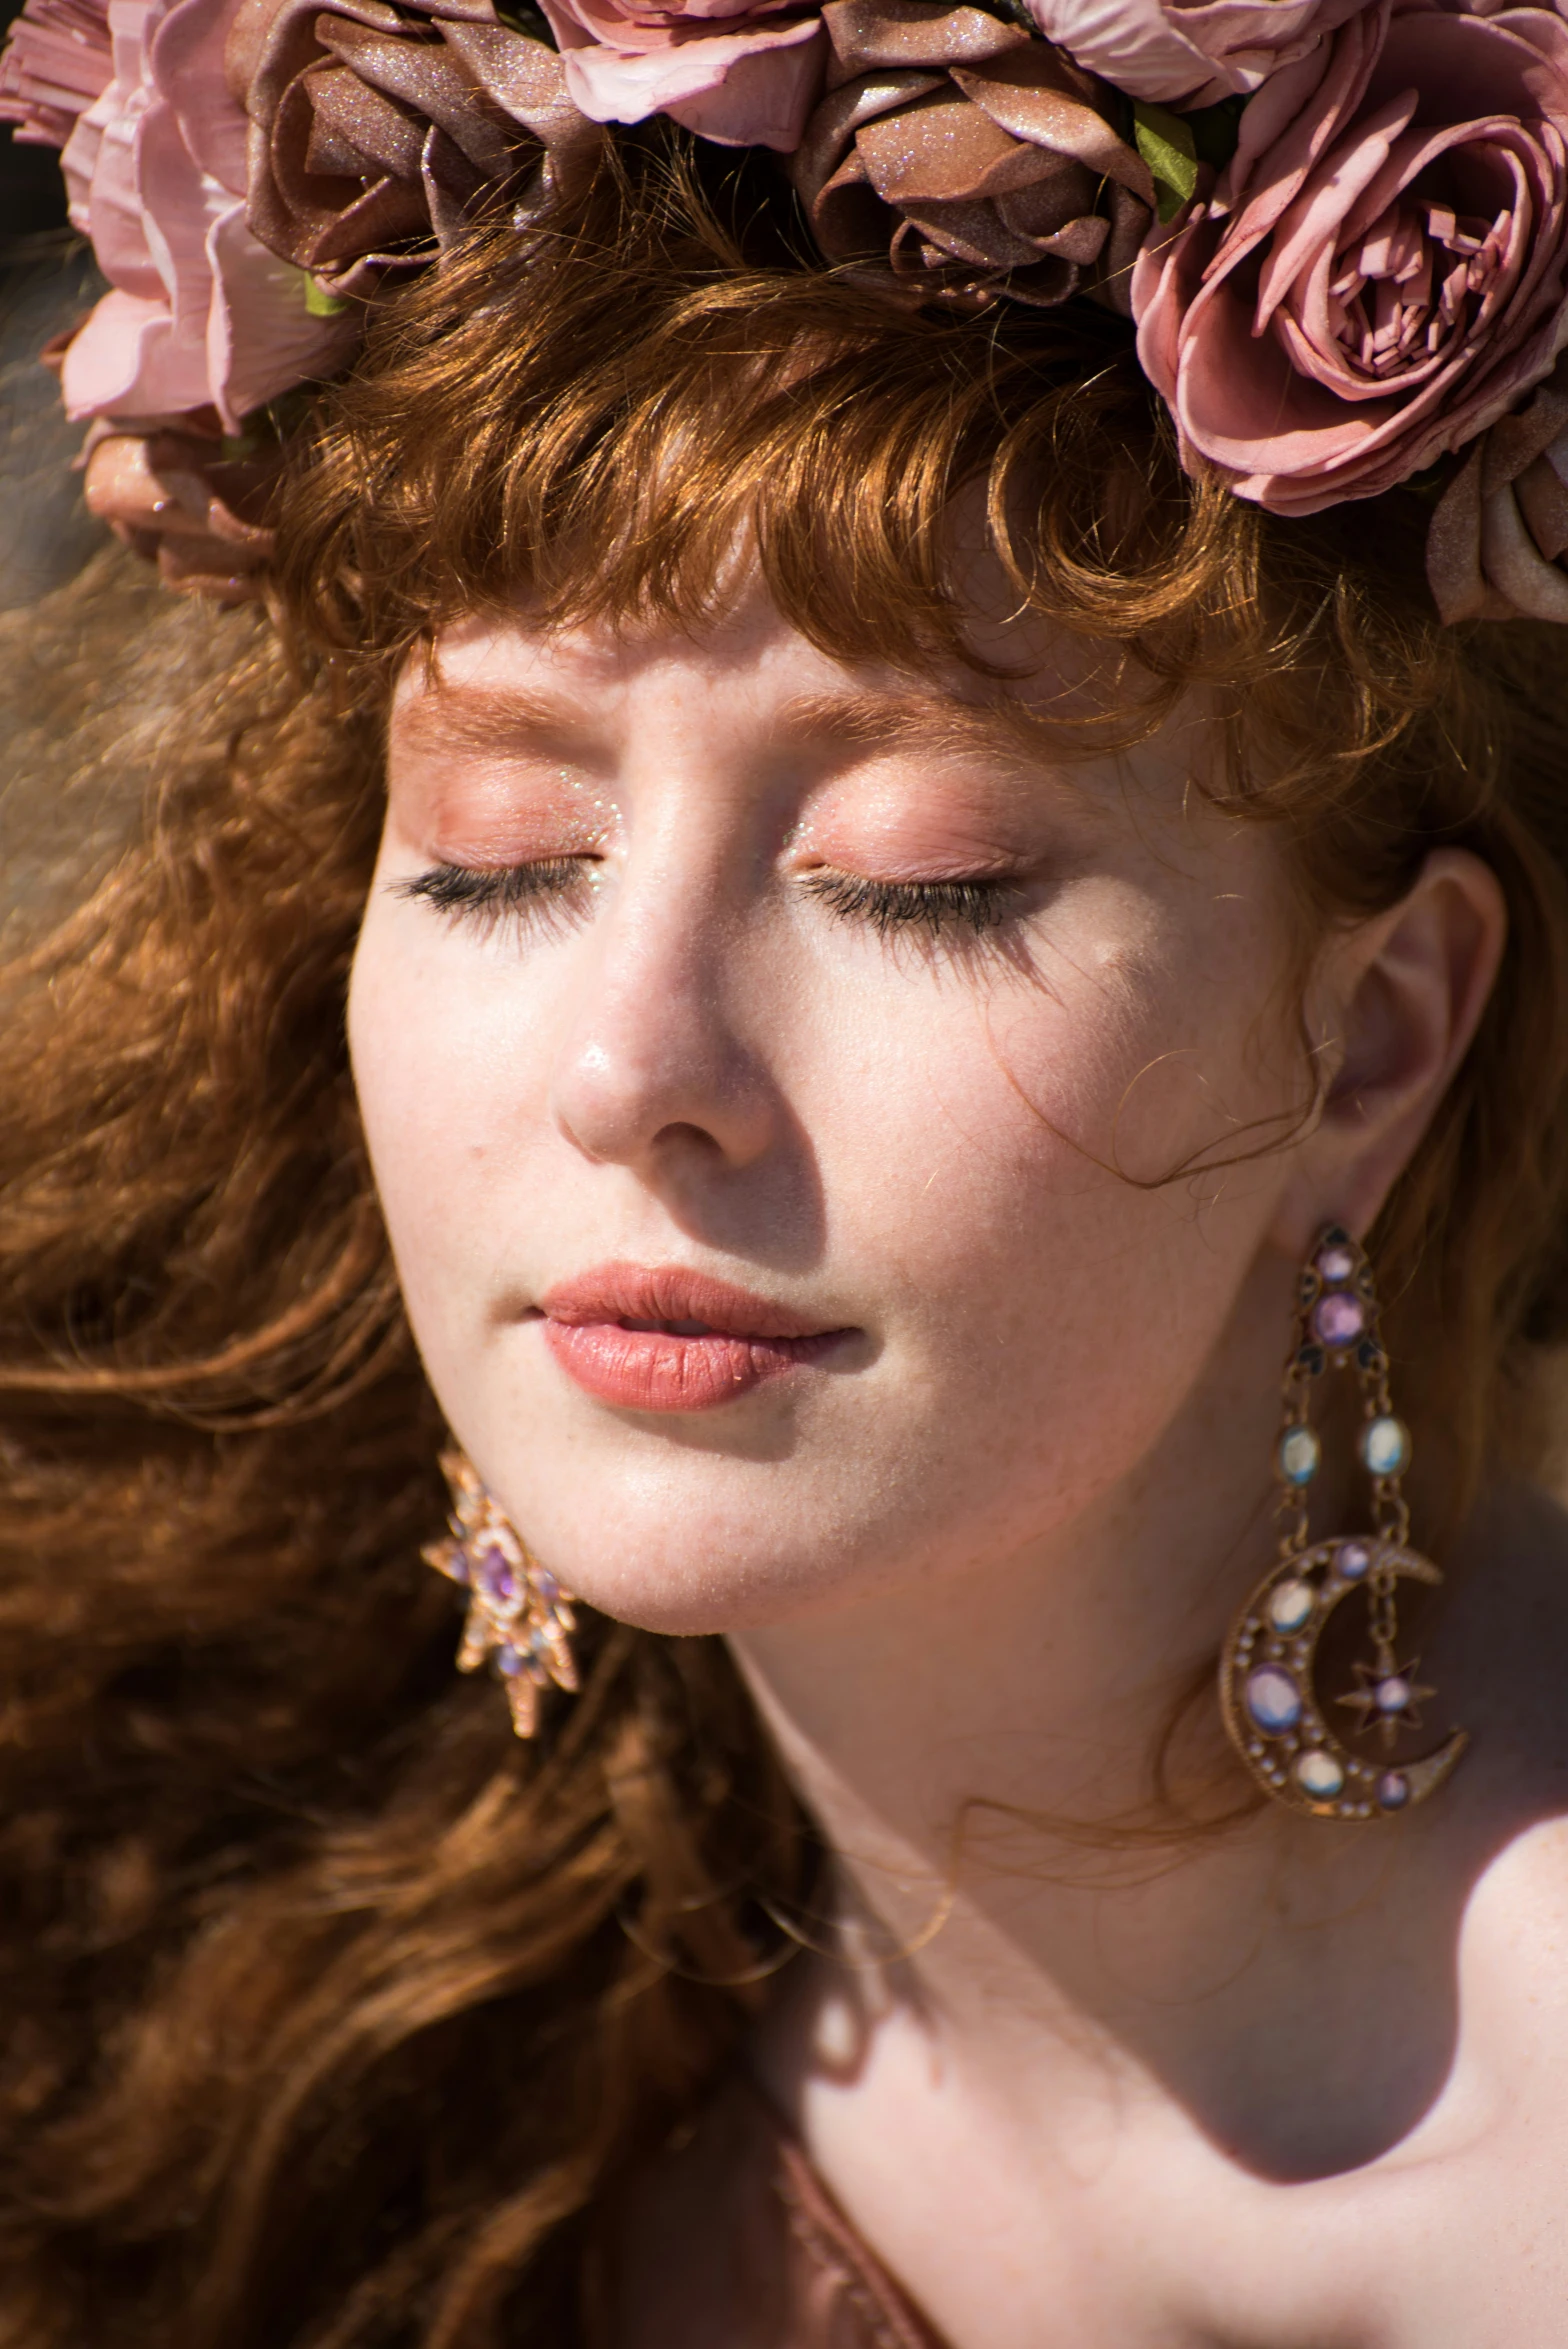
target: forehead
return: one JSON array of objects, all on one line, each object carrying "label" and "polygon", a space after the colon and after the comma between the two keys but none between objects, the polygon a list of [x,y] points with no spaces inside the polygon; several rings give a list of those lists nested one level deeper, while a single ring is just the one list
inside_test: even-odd
[{"label": "forehead", "polygon": [[486,753],[562,735],[612,737],[663,718],[681,723],[721,718],[731,728],[755,727],[780,746],[840,745],[851,752],[905,747],[1039,768],[1078,763],[1108,713],[1107,661],[1095,648],[1054,641],[1035,620],[987,626],[975,666],[933,664],[920,675],[882,663],[845,663],[786,623],[755,584],[706,628],[599,623],[549,628],[530,624],[527,614],[467,617],[409,655],[396,684],[392,709],[393,745]]}]

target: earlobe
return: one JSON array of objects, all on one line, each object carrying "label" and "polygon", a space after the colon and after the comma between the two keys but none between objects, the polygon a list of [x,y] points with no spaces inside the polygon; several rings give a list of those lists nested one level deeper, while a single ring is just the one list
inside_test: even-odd
[{"label": "earlobe", "polygon": [[1414,1152],[1469,1049],[1497,975],[1506,941],[1508,917],[1502,887],[1489,864],[1469,850],[1443,849],[1429,854],[1413,887],[1395,906],[1333,939],[1318,977],[1325,1052],[1333,1067],[1314,1130],[1301,1147],[1296,1172],[1282,1201],[1278,1244],[1297,1255],[1327,1216],[1364,1236]]}]

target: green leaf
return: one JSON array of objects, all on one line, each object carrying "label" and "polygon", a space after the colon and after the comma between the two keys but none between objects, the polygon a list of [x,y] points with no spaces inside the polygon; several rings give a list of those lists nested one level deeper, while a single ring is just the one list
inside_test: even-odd
[{"label": "green leaf", "polygon": [[341,314],[348,306],[347,301],[328,292],[317,283],[314,278],[306,274],[304,294],[306,310],[311,316],[325,318]]},{"label": "green leaf", "polygon": [[1158,218],[1167,223],[1193,196],[1197,183],[1198,153],[1193,131],[1184,119],[1151,102],[1135,99],[1133,107],[1135,144],[1155,180]]}]

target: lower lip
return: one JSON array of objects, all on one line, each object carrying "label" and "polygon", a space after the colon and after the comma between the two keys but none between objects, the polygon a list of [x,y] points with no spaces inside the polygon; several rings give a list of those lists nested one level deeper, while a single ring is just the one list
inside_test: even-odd
[{"label": "lower lip", "polygon": [[849,1333],[840,1330],[802,1338],[748,1338],[722,1335],[682,1336],[660,1331],[630,1330],[616,1323],[572,1324],[545,1319],[544,1338],[559,1366],[586,1392],[604,1403],[646,1412],[691,1413],[715,1409],[800,1366],[818,1362]]}]

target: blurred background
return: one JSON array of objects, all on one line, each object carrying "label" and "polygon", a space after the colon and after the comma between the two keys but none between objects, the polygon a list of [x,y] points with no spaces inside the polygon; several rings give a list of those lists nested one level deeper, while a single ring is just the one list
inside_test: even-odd
[{"label": "blurred background", "polygon": [[[24,604],[73,575],[104,542],[104,532],[87,517],[71,462],[81,433],[61,416],[53,375],[37,361],[44,344],[89,309],[101,288],[88,248],[69,228],[58,156],[54,149],[15,143],[10,125],[0,125],[0,454],[0,612]],[[0,27],[7,27],[19,11],[18,0],[0,0]]]},{"label": "blurred background", "polygon": [[[8,239],[33,236],[66,227],[66,214],[57,161],[52,150],[13,145],[9,126],[0,127],[0,222]],[[0,38],[20,10],[20,0],[0,0]]]}]

